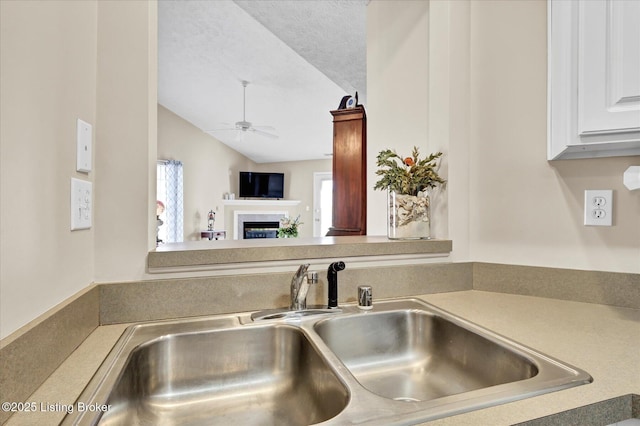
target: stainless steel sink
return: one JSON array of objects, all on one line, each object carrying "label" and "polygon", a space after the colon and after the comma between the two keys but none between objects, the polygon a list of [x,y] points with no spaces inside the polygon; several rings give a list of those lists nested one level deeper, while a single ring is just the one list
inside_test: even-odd
[{"label": "stainless steel sink", "polygon": [[333,315],[341,313],[341,309],[333,308],[335,309],[321,308],[311,308],[303,310],[291,310],[284,308],[282,309],[275,309],[255,312],[251,314],[251,321],[258,321],[280,319],[288,320],[295,319],[299,319],[302,317],[322,315]]},{"label": "stainless steel sink", "polygon": [[[99,419],[84,419],[89,425],[98,422],[102,425],[251,425],[265,424],[302,425],[318,423],[335,416],[348,405],[349,393],[300,329],[286,325],[270,325],[253,327],[210,330],[198,323],[195,330],[189,330],[191,324],[187,321],[180,324],[143,325],[133,329],[119,356],[127,358],[120,372],[114,367],[104,375],[118,377],[96,390],[94,398],[112,407]],[[158,337],[140,344],[138,342],[154,335]]]},{"label": "stainless steel sink", "polygon": [[110,404],[108,412],[75,412],[67,416],[63,424],[190,425],[303,425],[321,423],[325,425],[410,425],[588,383],[593,379],[585,372],[542,354],[421,301],[410,299],[376,302],[372,311],[362,312],[354,306],[342,306],[342,312],[310,315],[253,315],[249,313],[146,324],[130,327],[116,345],[78,400],[86,404]]},{"label": "stainless steel sink", "polygon": [[464,328],[441,317],[424,311],[412,310],[401,310],[325,320],[317,324],[314,329],[326,344],[349,369],[362,386],[381,396],[401,401],[424,401],[484,388],[528,379],[538,375],[538,369],[532,359],[519,352]]}]

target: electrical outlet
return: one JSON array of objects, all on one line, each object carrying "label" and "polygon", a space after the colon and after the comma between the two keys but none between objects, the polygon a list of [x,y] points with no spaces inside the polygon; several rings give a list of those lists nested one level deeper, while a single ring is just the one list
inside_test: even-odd
[{"label": "electrical outlet", "polygon": [[87,181],[71,178],[71,230],[90,229],[92,224],[92,183]]},{"label": "electrical outlet", "polygon": [[599,226],[612,226],[613,201],[612,194],[612,190],[585,190],[584,213],[584,225]]}]

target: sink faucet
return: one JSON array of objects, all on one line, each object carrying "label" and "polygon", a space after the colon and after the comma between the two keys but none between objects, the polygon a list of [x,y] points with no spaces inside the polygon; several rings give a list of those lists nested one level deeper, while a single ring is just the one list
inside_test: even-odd
[{"label": "sink faucet", "polygon": [[338,284],[337,273],[345,269],[345,263],[341,261],[332,263],[329,267],[327,273],[328,287],[328,309],[334,309],[338,307]]},{"label": "sink faucet", "polygon": [[311,272],[307,277],[307,271],[310,265],[308,264],[302,264],[298,269],[292,278],[290,290],[290,310],[302,310],[306,309],[306,298],[309,287],[309,285],[317,283],[317,273]]}]

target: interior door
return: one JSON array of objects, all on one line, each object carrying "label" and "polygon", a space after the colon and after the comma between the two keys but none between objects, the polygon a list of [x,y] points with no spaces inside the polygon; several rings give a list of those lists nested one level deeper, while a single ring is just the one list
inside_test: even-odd
[{"label": "interior door", "polygon": [[332,224],[332,195],[333,189],[332,172],[318,172],[314,174],[314,199],[313,222],[314,220],[313,233],[314,237],[325,236]]}]

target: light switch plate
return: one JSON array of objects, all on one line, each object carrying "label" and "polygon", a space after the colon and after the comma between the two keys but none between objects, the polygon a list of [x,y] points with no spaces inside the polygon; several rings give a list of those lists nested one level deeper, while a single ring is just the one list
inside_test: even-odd
[{"label": "light switch plate", "polygon": [[91,172],[92,168],[92,125],[80,119],[77,119],[77,171],[87,173]]},{"label": "light switch plate", "polygon": [[88,181],[72,178],[71,179],[71,230],[89,229],[92,225],[92,183]]},{"label": "light switch plate", "polygon": [[584,213],[584,225],[599,226],[612,226],[613,198],[613,190],[585,190]]}]

